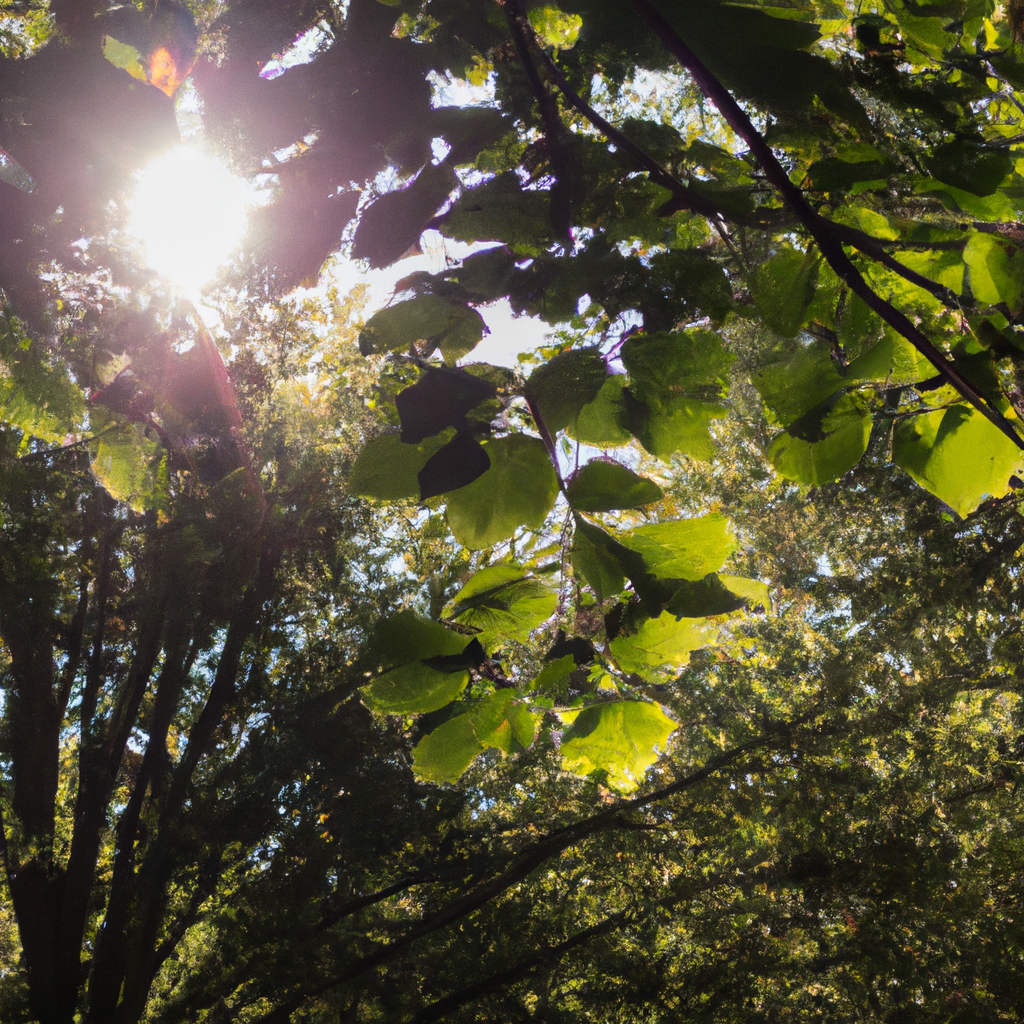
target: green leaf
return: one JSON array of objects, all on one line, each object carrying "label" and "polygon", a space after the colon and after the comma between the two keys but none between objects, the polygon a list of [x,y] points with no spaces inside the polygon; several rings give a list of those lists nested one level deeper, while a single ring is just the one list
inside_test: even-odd
[{"label": "green leaf", "polygon": [[539,674],[529,686],[529,690],[538,693],[559,696],[566,694],[571,674],[577,669],[574,657],[570,654],[546,664]]},{"label": "green leaf", "polygon": [[368,646],[367,657],[378,673],[377,677],[362,690],[364,701],[375,711],[386,714],[423,713],[436,710],[448,704],[460,695],[469,681],[469,673],[465,670],[446,671],[426,665],[423,660],[461,654],[467,646],[467,638],[410,611],[403,611],[379,623]]},{"label": "green leaf", "polygon": [[993,194],[1013,168],[1013,160],[1010,154],[1004,150],[987,149],[966,140],[956,139],[941,144],[933,150],[932,156],[923,162],[931,175],[946,184],[981,197],[986,197]]},{"label": "green leaf", "polygon": [[576,440],[601,448],[621,446],[629,442],[632,436],[623,424],[626,416],[623,400],[623,390],[627,379],[621,375],[609,376],[593,400],[583,406],[574,423],[570,425],[567,431]]},{"label": "green leaf", "polygon": [[730,613],[744,607],[745,598],[732,592],[717,574],[710,573],[699,581],[682,581],[666,605],[666,611],[679,618],[702,618]]},{"label": "green leaf", "polygon": [[847,372],[851,381],[880,381],[895,386],[915,383],[934,375],[934,366],[901,336],[888,330],[883,339],[848,365]]},{"label": "green leaf", "polygon": [[847,161],[836,158],[824,158],[811,164],[807,172],[811,189],[825,191],[849,191],[857,185],[868,186],[883,185],[888,177],[896,168],[894,164],[878,159],[872,159],[860,161]]},{"label": "green leaf", "polygon": [[416,444],[404,444],[398,434],[383,434],[367,443],[360,452],[353,466],[348,481],[348,489],[351,494],[382,500],[395,500],[417,497],[420,492],[418,474],[432,456],[452,438],[454,432],[450,429]]},{"label": "green leaf", "polygon": [[601,512],[623,509],[639,508],[661,499],[665,495],[660,487],[648,478],[640,476],[619,463],[597,459],[584,465],[573,477],[568,484],[567,495],[572,506],[580,512]]},{"label": "green leaf", "polygon": [[677,451],[696,459],[707,460],[713,457],[714,446],[710,430],[710,421],[727,415],[727,410],[714,399],[723,395],[727,386],[729,367],[735,357],[726,352],[719,337],[711,331],[699,329],[683,332],[632,336],[622,347],[622,359],[632,381],[629,395],[625,396],[626,424],[650,453],[665,460]]},{"label": "green leaf", "polygon": [[733,594],[744,599],[749,609],[754,610],[762,607],[767,613],[772,610],[771,593],[769,585],[762,581],[750,578],[723,574],[719,574],[719,578],[724,586]]},{"label": "green leaf", "polygon": [[531,8],[528,13],[529,22],[541,41],[547,46],[563,49],[570,49],[576,42],[584,20],[577,14],[567,14],[552,5],[546,5]]},{"label": "green leaf", "polygon": [[676,670],[687,665],[691,653],[714,642],[717,630],[701,618],[678,618],[667,610],[657,618],[647,619],[633,635],[616,637],[610,644],[610,649],[618,664],[624,671],[646,676],[663,669]]},{"label": "green leaf", "polygon": [[452,533],[461,544],[472,549],[483,549],[511,537],[520,526],[540,527],[558,495],[558,482],[545,447],[539,439],[517,434],[494,440],[485,445],[491,464],[491,468],[474,482],[447,495],[447,517]]},{"label": "green leaf", "polygon": [[677,725],[658,705],[634,701],[620,701],[587,708],[577,713],[562,714],[563,720],[573,719],[563,735],[560,750],[566,770],[582,775],[600,771],[606,773],[609,786],[621,792],[631,792],[638,787],[647,768],[653,764]]},{"label": "green leaf", "polygon": [[728,415],[728,409],[721,404],[683,397],[663,398],[652,394],[644,403],[636,402],[627,406],[627,420],[631,430],[649,453],[665,461],[677,452],[700,461],[710,461],[715,455],[714,439],[711,433],[711,423]]},{"label": "green leaf", "polygon": [[625,538],[629,546],[640,553],[648,567],[658,578],[696,580],[703,579],[707,574],[717,572],[738,546],[727,519],[723,515],[713,514],[702,517],[649,525],[631,531]]},{"label": "green leaf", "polygon": [[729,369],[735,357],[726,351],[719,336],[710,330],[695,329],[681,332],[633,335],[623,344],[621,352],[622,361],[630,376],[632,390],[643,402],[654,396],[668,399],[680,395],[704,399],[722,397],[728,385]]},{"label": "green leaf", "polygon": [[609,377],[604,359],[595,349],[581,349],[561,353],[534,371],[526,383],[525,394],[529,401],[536,406],[545,424],[552,435],[574,423],[583,407],[594,400]]},{"label": "green leaf", "polygon": [[474,188],[466,189],[445,217],[440,229],[448,237],[469,242],[492,240],[504,242],[527,254],[538,254],[543,247],[537,244],[550,236],[550,227],[548,219],[548,193],[537,190],[524,190],[515,172],[507,171]]},{"label": "green leaf", "polygon": [[592,531],[580,527],[578,522],[570,555],[574,571],[593,591],[599,605],[609,598],[620,593],[625,587],[625,574],[619,561],[602,541],[603,538],[594,535]]},{"label": "green leaf", "polygon": [[475,574],[458,593],[449,606],[448,617],[459,623],[480,630],[479,637],[485,645],[492,646],[497,641],[527,639],[530,633],[549,619],[557,608],[557,594],[548,586],[515,564],[489,566]]},{"label": "green leaf", "polygon": [[785,477],[805,484],[819,485],[835,480],[857,464],[867,448],[872,422],[862,399],[858,395],[846,394],[826,403],[794,423],[772,442],[767,455],[776,470]]},{"label": "green leaf", "polygon": [[144,82],[148,82],[148,77],[146,71],[141,62],[139,50],[133,46],[119,41],[110,35],[105,35],[103,39],[103,55],[111,64],[128,72],[131,76]]},{"label": "green leaf", "polygon": [[798,349],[792,358],[768,365],[755,374],[753,382],[765,404],[774,415],[776,423],[786,426],[812,410],[848,383],[835,367],[827,346],[815,343]]},{"label": "green leaf", "polygon": [[894,430],[893,453],[894,461],[911,475],[917,483],[939,498],[963,517],[974,511],[986,497],[1002,497],[1010,491],[1010,477],[1021,472],[1022,452],[978,411],[965,405],[958,405],[951,408],[909,418],[898,424]]},{"label": "green leaf", "polygon": [[167,475],[166,454],[159,442],[146,438],[141,427],[129,424],[106,427],[106,420],[95,408],[91,418],[94,428],[101,428],[101,435],[95,443],[95,454],[91,466],[94,476],[113,498],[128,503],[137,513],[158,506],[167,493]]},{"label": "green leaf", "polygon": [[[61,443],[68,434],[81,428],[85,405],[84,396],[62,363],[47,358],[43,343],[26,338],[17,319],[0,314],[0,420],[30,435],[52,444]],[[109,422],[99,413],[93,415],[91,425],[94,433],[98,433]]]},{"label": "green leaf", "polygon": [[991,305],[1004,302],[1014,311],[1021,306],[1022,290],[1020,266],[1011,266],[1011,258],[1006,248],[996,236],[990,233],[976,232],[971,235],[965,248],[963,258],[969,273],[969,283],[972,294],[980,302]]},{"label": "green leaf", "polygon": [[360,350],[365,354],[387,351],[402,351],[418,346],[421,355],[429,355],[435,348],[440,347],[446,362],[451,364],[469,352],[479,343],[487,329],[479,313],[464,303],[453,302],[434,295],[423,295],[380,310],[369,319],[360,335]]},{"label": "green leaf", "polygon": [[803,325],[806,313],[813,299],[820,258],[815,251],[809,250],[805,253],[791,249],[785,249],[754,270],[749,285],[752,298],[767,325],[782,337],[795,337]]},{"label": "green leaf", "polygon": [[492,693],[467,713],[454,717],[420,740],[413,752],[414,771],[419,778],[435,782],[455,782],[479,754],[490,748],[496,748],[507,754],[528,748],[533,741],[538,716],[517,701],[514,691],[506,689]]}]

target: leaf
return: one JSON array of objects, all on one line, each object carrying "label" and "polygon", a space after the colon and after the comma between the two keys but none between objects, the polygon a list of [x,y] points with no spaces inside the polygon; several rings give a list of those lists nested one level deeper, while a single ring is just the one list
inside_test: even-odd
[{"label": "leaf", "polygon": [[968,269],[971,292],[978,301],[991,305],[1004,302],[1013,310],[1020,308],[1022,295],[1022,284],[1020,278],[1020,267],[1011,267],[1011,260],[1006,248],[992,233],[975,232],[970,237],[963,253],[963,259]]},{"label": "leaf", "polygon": [[453,165],[472,163],[482,150],[497,143],[512,127],[512,119],[494,107],[474,106],[464,107],[450,106],[435,108],[433,113],[437,131],[451,147],[451,152],[445,161]]},{"label": "leaf", "polygon": [[666,610],[678,618],[703,618],[737,611],[746,604],[745,598],[732,592],[717,574],[710,573],[700,580],[682,582],[666,605]]},{"label": "leaf", "polygon": [[825,158],[816,161],[809,166],[807,173],[810,189],[825,191],[849,191],[857,185],[882,185],[891,173],[896,170],[896,166],[890,162],[877,159],[858,161],[848,161],[835,158]]},{"label": "leaf", "polygon": [[646,676],[663,669],[676,670],[688,664],[690,653],[713,643],[717,630],[702,619],[689,618],[679,619],[667,610],[658,617],[646,620],[633,635],[616,637],[610,644],[610,649],[618,664],[624,671]]},{"label": "leaf", "polygon": [[110,35],[105,35],[103,39],[103,55],[111,64],[128,72],[131,76],[144,82],[148,82],[148,77],[145,69],[141,62],[139,50],[135,47],[119,41]]},{"label": "leaf", "polygon": [[626,414],[622,396],[626,381],[625,376],[617,375],[608,377],[593,400],[583,406],[574,423],[567,428],[567,432],[576,440],[601,448],[618,446],[628,443],[633,435],[622,425]]},{"label": "leaf", "polygon": [[658,705],[634,701],[620,701],[587,708],[575,715],[568,729],[564,732],[560,746],[564,769],[582,775],[589,775],[598,771],[606,773],[609,786],[623,793],[634,791],[640,783],[646,770],[657,758],[659,749],[663,749],[669,737],[678,726]]},{"label": "leaf", "polygon": [[531,632],[548,620],[557,608],[557,595],[555,591],[520,567],[512,564],[503,564],[486,568],[475,574],[453,599],[447,612],[448,617],[462,625],[478,629],[483,642],[491,646],[498,642],[511,639],[526,640]]},{"label": "leaf", "polygon": [[871,429],[871,419],[860,396],[847,394],[825,403],[818,409],[797,421],[773,441],[768,452],[768,457],[777,471],[786,478],[806,484],[819,485],[837,479],[854,466],[866,451]]},{"label": "leaf", "polygon": [[749,282],[751,295],[766,324],[779,335],[789,338],[796,336],[803,325],[806,313],[813,299],[820,258],[816,252],[809,250],[805,253],[787,248],[755,269]]},{"label": "leaf", "polygon": [[736,357],[726,351],[719,336],[705,328],[680,332],[632,335],[622,346],[621,359],[630,376],[632,390],[643,402],[653,395],[668,399],[681,395],[697,398],[722,397],[728,385],[729,368]]},{"label": "leaf", "polygon": [[786,426],[809,412],[843,387],[848,382],[839,373],[826,346],[816,343],[798,349],[792,358],[765,366],[754,377],[753,383],[778,424]]},{"label": "leaf", "polygon": [[465,427],[467,414],[479,404],[496,395],[497,389],[494,384],[459,368],[443,368],[428,367],[417,383],[402,390],[394,399],[402,427],[401,438],[404,443],[416,444],[448,427],[459,429]]},{"label": "leaf", "polygon": [[461,544],[472,549],[486,548],[511,537],[520,526],[540,527],[552,507],[558,492],[558,482],[544,445],[539,439],[517,434],[491,441],[484,447],[491,461],[490,469],[470,485],[453,492],[448,496],[447,515],[452,533]]},{"label": "leaf", "polygon": [[367,207],[360,216],[353,243],[352,252],[353,257],[366,260],[372,268],[386,267],[397,261],[416,243],[436,213],[460,182],[452,168],[445,163],[425,165],[411,183],[403,188],[383,195]]},{"label": "leaf", "polygon": [[525,386],[525,396],[538,410],[547,428],[552,435],[574,423],[583,407],[594,400],[609,376],[606,364],[600,353],[592,349],[579,349],[557,355],[532,373]]},{"label": "leaf", "polygon": [[974,511],[986,497],[1003,497],[1011,490],[1010,477],[1021,472],[1022,452],[978,411],[965,405],[958,405],[951,408],[909,418],[895,426],[893,445],[893,460],[911,475],[917,483],[938,497],[963,517]]},{"label": "leaf", "polygon": [[570,555],[574,571],[593,591],[599,605],[609,598],[620,593],[625,587],[625,574],[618,560],[601,540],[586,529],[582,529],[577,525]]},{"label": "leaf", "polygon": [[568,485],[567,492],[568,499],[575,509],[585,512],[604,512],[619,509],[639,508],[661,499],[665,495],[660,487],[648,478],[640,476],[619,463],[598,459],[586,464],[573,476]]},{"label": "leaf", "polygon": [[422,295],[385,308],[375,313],[365,325],[359,339],[360,351],[365,355],[377,352],[406,350],[423,343],[420,353],[426,356],[439,346],[447,363],[451,364],[472,350],[486,333],[486,325],[478,312],[464,303],[453,302],[435,295]]},{"label": "leaf", "polygon": [[354,495],[382,500],[397,500],[419,496],[421,486],[418,475],[433,455],[452,439],[453,432],[449,430],[414,445],[402,443],[399,434],[384,434],[368,442],[360,452],[354,464],[347,482],[348,491]]},{"label": "leaf", "polygon": [[566,694],[571,676],[577,667],[574,657],[570,654],[547,663],[529,687],[530,691],[543,694],[550,694],[557,697]]},{"label": "leaf", "polygon": [[702,517],[655,524],[638,528],[628,533],[625,539],[630,546],[641,554],[652,572],[660,578],[698,580],[720,569],[729,556],[737,550],[738,544],[731,531],[729,521],[723,515],[713,514]]},{"label": "leaf", "polygon": [[493,301],[508,294],[515,269],[515,257],[506,246],[497,246],[474,254],[464,259],[461,267],[456,270],[454,276],[458,282],[474,302],[485,303]]},{"label": "leaf", "polygon": [[417,475],[420,501],[424,501],[456,490],[470,484],[484,474],[490,467],[490,459],[481,444],[469,433],[459,432],[453,439],[432,455]]},{"label": "leaf", "polygon": [[627,421],[630,429],[649,453],[663,460],[667,460],[678,451],[684,455],[702,461],[709,461],[714,457],[715,449],[710,423],[726,416],[729,410],[719,403],[683,397],[664,398],[652,394],[645,402],[629,402],[626,395]]},{"label": "leaf", "polygon": [[769,613],[772,608],[770,586],[762,581],[746,577],[719,574],[719,578],[724,586],[733,594],[744,599],[749,609],[754,610],[760,608]]},{"label": "leaf", "polygon": [[420,740],[413,752],[413,767],[418,778],[435,782],[456,782],[479,754],[490,748],[497,748],[508,754],[528,748],[532,744],[538,717],[516,700],[514,691],[504,689],[492,693],[470,711],[451,719]]},{"label": "leaf", "polygon": [[850,381],[883,381],[892,386],[911,384],[933,376],[935,371],[930,361],[901,336],[889,331],[882,340],[861,355],[848,366],[847,371]]},{"label": "leaf", "polygon": [[425,660],[462,655],[469,645],[466,638],[410,611],[403,611],[379,623],[368,646],[367,658],[378,672],[377,677],[362,690],[364,701],[375,711],[386,714],[421,713],[437,710],[457,698],[469,682],[469,673],[462,666],[450,671],[424,664]]},{"label": "leaf", "polygon": [[94,413],[91,419],[94,427],[100,430],[91,467],[95,477],[114,499],[128,503],[137,513],[158,506],[167,492],[167,476],[166,455],[159,442],[147,439],[140,427],[128,424],[107,428],[103,418]]},{"label": "leaf", "polygon": [[957,139],[940,144],[924,162],[927,169],[933,177],[946,184],[981,197],[992,196],[1013,168],[1013,160],[1010,154],[1004,150],[987,149],[967,140]]},{"label": "leaf", "polygon": [[554,5],[545,5],[531,8],[528,12],[529,22],[541,41],[547,46],[555,48],[569,49],[575,46],[583,21],[579,14],[566,14]]},{"label": "leaf", "polygon": [[538,190],[524,190],[516,173],[509,171],[494,177],[474,188],[464,189],[460,197],[445,216],[440,228],[447,237],[469,242],[492,240],[504,242],[525,253],[534,254],[539,253],[538,240],[542,241],[550,236],[548,217],[548,193]]}]

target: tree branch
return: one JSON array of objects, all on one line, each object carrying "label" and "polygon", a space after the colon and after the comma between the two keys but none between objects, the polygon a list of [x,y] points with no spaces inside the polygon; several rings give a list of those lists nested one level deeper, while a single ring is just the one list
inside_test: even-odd
[{"label": "tree branch", "polygon": [[754,750],[765,745],[767,738],[761,737],[724,753],[696,771],[663,788],[643,796],[621,801],[605,810],[555,831],[531,844],[516,854],[502,871],[451,901],[430,917],[409,929],[404,935],[364,956],[346,970],[295,997],[258,1019],[257,1024],[287,1024],[292,1014],[308,1000],[348,982],[389,961],[418,940],[472,914],[520,882],[546,861],[582,840],[600,832],[629,828],[632,824],[623,813],[650,805],[699,784]]},{"label": "tree branch", "polygon": [[760,164],[767,180],[778,190],[786,204],[805,227],[832,268],[850,289],[933,364],[941,376],[1020,449],[1024,450],[1024,441],[1005,417],[985,399],[938,348],[901,312],[874,292],[847,255],[839,238],[833,233],[829,224],[810,205],[802,190],[793,183],[770,147],[733,96],[706,67],[649,0],[628,0],[629,4],[689,73],[707,97],[715,104],[726,121],[748,145],[751,153]]}]

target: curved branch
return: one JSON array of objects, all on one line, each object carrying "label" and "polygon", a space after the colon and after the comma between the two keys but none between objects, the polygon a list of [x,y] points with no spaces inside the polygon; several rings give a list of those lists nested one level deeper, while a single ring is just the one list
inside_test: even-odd
[{"label": "curved branch", "polygon": [[802,190],[792,182],[767,142],[729,91],[708,69],[649,0],[627,0],[634,10],[690,74],[704,93],[717,107],[728,124],[748,145],[751,153],[760,164],[767,180],[778,190],[786,204],[804,226],[831,267],[850,289],[933,364],[941,376],[1020,449],[1024,450],[1024,441],[1011,424],[956,368],[907,316],[878,295],[868,284],[844,250],[842,241],[833,232],[829,224],[811,206]]}]

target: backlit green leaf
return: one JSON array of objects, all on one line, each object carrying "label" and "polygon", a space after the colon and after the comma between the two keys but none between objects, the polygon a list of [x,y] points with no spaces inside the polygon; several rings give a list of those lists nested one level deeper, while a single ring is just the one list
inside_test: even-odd
[{"label": "backlit green leaf", "polygon": [[836,479],[857,464],[867,449],[872,420],[859,396],[847,394],[800,419],[773,441],[768,452],[769,459],[781,475],[804,484],[820,485]]},{"label": "backlit green leaf", "polygon": [[463,303],[453,302],[434,295],[422,295],[378,311],[367,322],[360,336],[360,347],[364,353],[407,350],[411,347],[417,347],[423,355],[428,355],[439,346],[447,363],[452,364],[475,347],[487,330],[480,313]]},{"label": "backlit green leaf", "polygon": [[[658,705],[632,701],[621,701],[589,707],[571,716],[571,723],[563,735],[560,747],[564,769],[584,776],[599,771],[605,772],[610,786],[621,792],[632,792],[639,785],[647,768],[653,763],[677,725]],[[571,715],[563,715],[563,720],[569,719]]]},{"label": "backlit green leaf", "polygon": [[533,742],[538,716],[517,701],[515,691],[504,689],[492,693],[468,712],[451,719],[423,738],[413,750],[414,771],[419,778],[435,782],[455,782],[479,754],[490,748],[496,748],[507,754],[525,749]]},{"label": "backlit green leaf", "polygon": [[520,526],[539,527],[552,507],[558,492],[558,483],[546,449],[539,439],[517,434],[490,441],[485,447],[491,462],[491,468],[472,483],[447,495],[447,515],[450,528],[458,541],[470,549],[483,549],[511,537]]},{"label": "backlit green leaf", "polygon": [[969,238],[963,257],[969,272],[969,281],[971,292],[978,301],[990,305],[1004,302],[1014,311],[1021,306],[1022,284],[1019,266],[1011,266],[1011,258],[1006,248],[994,234],[977,232]]},{"label": "backlit green leaf", "polygon": [[616,637],[610,644],[611,651],[622,670],[645,676],[663,669],[676,670],[687,665],[691,653],[714,642],[716,629],[704,620],[695,618],[677,619],[675,615],[666,611],[656,618],[647,620],[633,635]]},{"label": "backlit green leaf", "polygon": [[659,578],[698,580],[710,573],[717,572],[738,546],[727,519],[723,515],[713,514],[704,517],[654,524],[630,531],[624,538],[625,542],[643,556],[645,562]]},{"label": "backlit green leaf", "polygon": [[583,406],[573,424],[569,426],[568,433],[577,440],[599,448],[614,447],[628,443],[632,436],[624,425],[625,411],[623,404],[623,390],[627,379],[621,375],[608,377],[594,399]]},{"label": "backlit green leaf", "polygon": [[466,670],[444,671],[426,665],[423,660],[461,654],[467,645],[467,638],[410,611],[403,611],[379,623],[368,646],[367,658],[379,675],[362,690],[364,700],[374,711],[391,714],[433,711],[445,706],[461,694],[469,680],[469,674]]},{"label": "backlit green leaf", "polygon": [[574,423],[583,407],[595,399],[609,377],[603,357],[596,350],[573,350],[558,355],[533,372],[526,384],[525,395],[537,408],[545,424],[552,435]]},{"label": "backlit green leaf", "polygon": [[417,475],[433,454],[451,439],[455,431],[449,429],[418,444],[404,444],[398,434],[383,434],[369,441],[360,452],[353,466],[348,482],[348,490],[355,495],[383,500],[397,500],[419,496],[420,486]]},{"label": "backlit green leaf", "polygon": [[659,500],[665,495],[662,489],[652,481],[635,473],[619,463],[597,459],[585,464],[568,484],[568,499],[575,509],[585,512],[601,512],[623,509],[638,508]]},{"label": "backlit green leaf", "polygon": [[977,508],[986,497],[1002,497],[1010,491],[1009,477],[1021,472],[1022,452],[978,411],[962,404],[948,409],[909,418],[898,424],[894,432],[893,459],[922,486],[938,497],[963,517]]},{"label": "backlit green leaf", "polygon": [[494,641],[513,639],[523,640],[554,613],[557,605],[557,594],[550,587],[518,566],[503,564],[488,567],[475,574],[457,594],[449,607],[448,615],[460,624],[480,630],[480,638],[485,646],[492,646]]},{"label": "backlit green leaf", "polygon": [[813,298],[820,257],[812,249],[806,253],[786,248],[757,268],[752,274],[749,284],[752,297],[766,324],[783,337],[795,337],[803,324],[805,316]]}]

